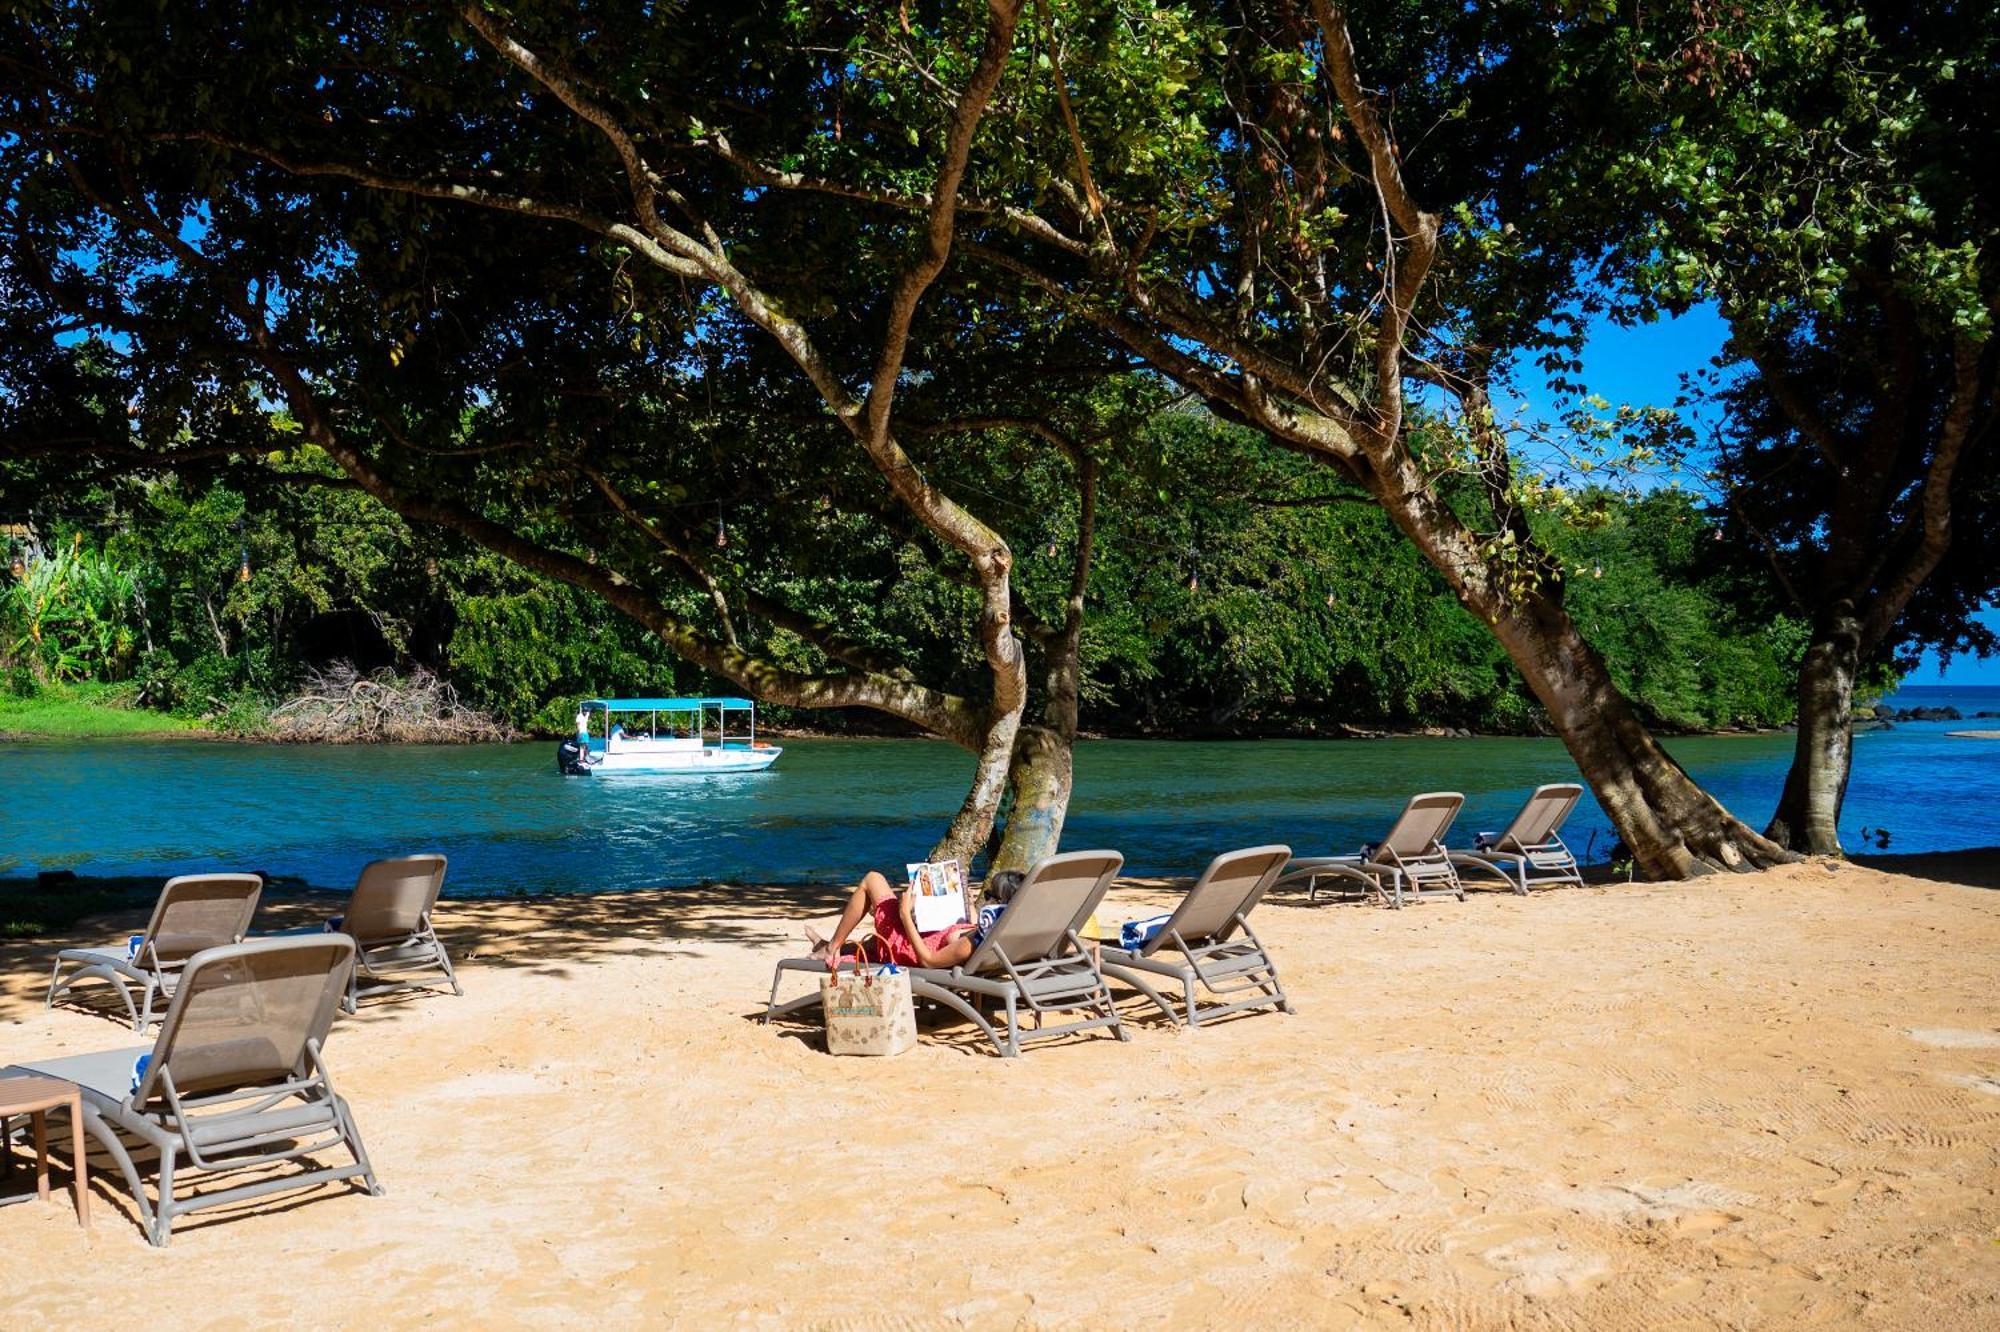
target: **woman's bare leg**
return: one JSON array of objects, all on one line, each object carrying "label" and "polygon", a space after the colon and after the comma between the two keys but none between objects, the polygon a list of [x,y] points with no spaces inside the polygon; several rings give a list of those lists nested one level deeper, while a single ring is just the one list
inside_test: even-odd
[{"label": "woman's bare leg", "polygon": [[826,956],[837,958],[849,935],[863,919],[869,917],[878,903],[886,898],[894,895],[885,877],[876,871],[869,871],[852,893],[829,942]]}]

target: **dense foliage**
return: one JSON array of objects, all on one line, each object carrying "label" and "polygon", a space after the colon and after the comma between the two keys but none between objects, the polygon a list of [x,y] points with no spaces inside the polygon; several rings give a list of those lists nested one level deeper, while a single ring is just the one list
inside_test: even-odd
[{"label": "dense foliage", "polygon": [[[250,720],[296,687],[304,669],[333,662],[441,673],[473,705],[514,729],[560,732],[580,696],[699,689],[713,685],[629,619],[580,590],[526,573],[484,549],[411,527],[350,489],[298,486],[244,493],[222,481],[168,480],[116,483],[37,515],[40,552],[0,597],[12,688],[72,679],[135,682],[145,703],[185,715]],[[1128,448],[1132,462],[1105,493],[1082,646],[1084,726],[1108,731],[1183,733],[1435,725],[1525,732],[1545,723],[1501,650],[1376,509],[1327,490],[1313,468],[1270,450],[1259,451],[1201,412],[1174,410],[1155,415]],[[1597,523],[1551,526],[1547,539],[1580,571],[1575,607],[1621,681],[1661,724],[1682,729],[1785,722],[1800,627],[1787,619],[1740,618],[1731,585],[1712,573],[1713,523],[1678,491],[1633,501],[1606,497]],[[851,553],[851,578],[814,583],[849,590],[824,606],[857,639],[912,647],[924,674],[970,685],[979,671],[965,637],[976,611],[969,588],[937,575],[915,544]],[[1058,596],[1074,514],[1030,473],[979,499],[1027,555],[1019,578],[1030,601]],[[865,716],[792,716],[815,725],[867,725]],[[805,662],[812,650],[797,640],[772,650]]]},{"label": "dense foliage", "polygon": [[[0,361],[0,483],[73,495],[176,474],[185,506],[350,487],[437,541],[435,585],[400,586],[413,562],[342,561],[329,584],[303,569],[261,604],[244,532],[233,629],[212,586],[162,574],[170,694],[203,697],[202,668],[268,690],[336,614],[369,616],[390,658],[439,664],[506,711],[531,711],[593,661],[582,622],[529,625],[448,589],[475,548],[612,605],[686,663],[775,705],[873,711],[964,746],[980,764],[946,842],[962,851],[984,840],[1006,787],[1042,851],[1056,844],[1082,697],[1086,724],[1177,727],[1436,717],[1552,728],[1647,872],[1674,875],[1771,862],[1788,852],[1723,811],[1654,741],[1647,727],[1769,717],[1776,679],[1812,670],[1795,625],[1698,543],[1714,533],[1680,498],[1601,490],[1603,471],[1544,467],[1540,447],[1492,408],[1524,366],[1568,367],[1593,304],[1788,311],[1850,281],[1814,219],[1785,182],[1795,165],[1865,199],[1852,216],[1964,304],[1985,297],[1977,252],[1932,244],[1936,208],[1908,197],[1905,95],[1934,71],[1935,22],[1889,62],[1869,42],[1894,14],[1861,4],[1644,7],[1248,0],[1213,6],[1070,0],[904,5],[526,4],[253,6],[47,0],[14,10],[0,83],[8,207],[0,210],[0,316],[23,337]],[[1990,368],[1983,323],[1950,321],[1958,379]],[[1575,428],[1584,447],[1673,424],[1645,413]],[[1821,520],[1809,506],[1773,542],[1805,546]],[[114,669],[134,648],[63,632]],[[1747,303],[1715,275],[1769,274]],[[1965,417],[1942,434],[1978,440],[1978,392]],[[1783,331],[1816,345],[1830,326],[1807,319]],[[122,613],[115,587],[76,622]]]}]

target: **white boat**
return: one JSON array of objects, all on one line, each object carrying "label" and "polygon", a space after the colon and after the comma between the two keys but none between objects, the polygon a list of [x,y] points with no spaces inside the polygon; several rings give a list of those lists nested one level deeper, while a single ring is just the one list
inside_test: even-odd
[{"label": "white boat", "polygon": [[[558,746],[558,770],[566,775],[734,773],[765,770],[775,761],[783,749],[755,739],[755,703],[741,698],[638,698],[586,700],[578,707],[576,735]],[[729,728],[733,721],[740,727],[733,735]]]}]

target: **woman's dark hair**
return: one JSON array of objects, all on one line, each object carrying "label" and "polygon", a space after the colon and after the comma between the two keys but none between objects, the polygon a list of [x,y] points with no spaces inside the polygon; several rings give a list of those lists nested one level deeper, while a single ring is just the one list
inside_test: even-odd
[{"label": "woman's dark hair", "polygon": [[984,902],[1003,904],[1009,903],[1026,878],[1019,870],[1001,870],[989,874],[982,887],[981,897]]}]

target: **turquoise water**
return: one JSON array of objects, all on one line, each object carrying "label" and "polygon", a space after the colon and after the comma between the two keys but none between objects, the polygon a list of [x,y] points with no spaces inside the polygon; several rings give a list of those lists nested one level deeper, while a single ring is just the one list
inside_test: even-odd
[{"label": "turquoise water", "polygon": [[[789,882],[852,881],[861,869],[920,857],[962,798],[972,760],[942,743],[908,740],[795,740],[769,773],[683,778],[558,779],[551,744],[461,747],[292,747],[177,741],[0,744],[0,877],[62,867],[89,874],[161,875],[217,866],[253,869],[331,887],[349,885],[366,858],[424,849],[449,855],[452,893],[583,891],[708,880]],[[1344,851],[1376,836],[1412,791],[1456,788],[1469,796],[1459,835],[1502,826],[1529,787],[1575,774],[1557,741],[1513,738],[1411,738],[1361,741],[1084,742],[1065,847],[1116,846],[1136,873],[1188,873],[1222,848],[1280,840],[1303,852]],[[1859,850],[1862,829],[1888,828],[1893,852],[2000,844],[2000,742],[1950,738],[1945,732],[1988,723],[1910,723],[1861,735],[1842,835]],[[1789,734],[1677,739],[1673,754],[1738,814],[1760,825],[1774,807],[1792,744]],[[2000,710],[2000,687],[1980,690],[1907,689],[1891,703]],[[1571,844],[1601,860],[1612,842],[1607,820],[1587,801],[1571,822]]]}]

